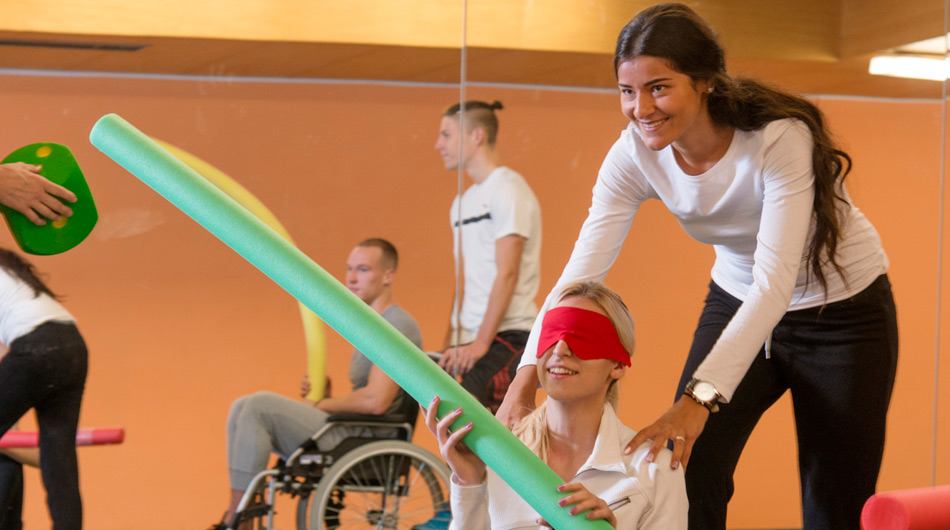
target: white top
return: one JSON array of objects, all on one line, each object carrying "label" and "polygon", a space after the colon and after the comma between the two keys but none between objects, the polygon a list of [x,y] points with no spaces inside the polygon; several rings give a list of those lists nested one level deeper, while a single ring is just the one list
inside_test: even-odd
[{"label": "white top", "polygon": [[66,309],[50,296],[44,293],[37,295],[29,285],[0,267],[0,343],[10,346],[14,340],[27,334],[41,324],[51,321],[74,322],[74,318]]},{"label": "white top", "polygon": [[[794,120],[776,120],[753,132],[736,130],[727,153],[712,168],[700,175],[688,175],[677,165],[671,145],[655,152],[645,146],[631,123],[606,156],[593,191],[592,204],[570,259],[557,285],[580,279],[603,280],[619,252],[641,202],[653,198],[661,200],[693,239],[714,246],[716,257],[711,276],[718,286],[744,302],[693,377],[712,382],[728,401],[774,327],[786,312],[847,299],[861,291],[887,270],[888,262],[876,230],[856,206],[839,206],[841,229],[836,258],[847,278],[847,284],[829,264],[824,271],[828,283],[827,296],[813,275],[808,283],[807,245],[813,230],[814,175],[812,169],[813,144],[808,126]],[[521,364],[536,364],[537,337],[544,308],[533,329]]]},{"label": "white top", "polygon": [[[472,185],[463,193],[461,203],[461,249],[463,258],[464,282],[460,321],[462,343],[471,342],[477,333],[486,311],[492,286],[497,274],[495,251],[496,240],[514,234],[526,238],[521,260],[517,284],[507,310],[499,325],[498,331],[530,329],[537,314],[537,308],[534,302],[540,278],[541,218],[539,202],[523,177],[507,167],[501,166],[492,171],[484,181]],[[454,240],[453,251],[458,261],[459,213],[459,199],[456,195],[451,208],[450,217]],[[457,302],[453,307],[452,324],[456,322]]]},{"label": "white top", "polygon": [[[622,455],[626,445],[636,434],[621,423],[610,405],[606,403],[592,454],[570,482],[580,482],[592,493],[607,502],[617,518],[618,529],[667,530],[687,529],[688,503],[682,466],[676,470],[670,469],[671,452],[664,447],[652,464],[645,461],[651,444],[645,443],[630,455]],[[452,530],[482,530],[537,529],[542,528],[534,522],[541,516],[489,468],[487,483],[478,486],[464,487],[453,482],[451,486]]]}]

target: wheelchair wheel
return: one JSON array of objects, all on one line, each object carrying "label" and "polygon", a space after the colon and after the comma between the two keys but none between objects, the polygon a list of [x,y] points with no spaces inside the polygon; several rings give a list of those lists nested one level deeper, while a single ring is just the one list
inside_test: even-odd
[{"label": "wheelchair wheel", "polygon": [[415,526],[428,522],[440,514],[445,514],[448,506],[450,471],[442,461],[430,453],[408,442],[387,440],[364,445],[346,454],[327,470],[310,499],[301,499],[298,508],[298,530],[399,529],[410,530]]}]

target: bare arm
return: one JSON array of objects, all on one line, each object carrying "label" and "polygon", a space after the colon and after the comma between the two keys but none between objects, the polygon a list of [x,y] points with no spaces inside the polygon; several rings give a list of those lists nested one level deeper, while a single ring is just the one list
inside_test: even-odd
[{"label": "bare arm", "polygon": [[487,308],[476,337],[472,343],[458,348],[448,348],[440,361],[440,365],[444,368],[451,365],[452,358],[457,354],[459,358],[459,371],[463,374],[469,371],[487,352],[498,330],[499,325],[507,310],[517,285],[522,256],[526,241],[523,236],[512,234],[496,240],[495,249],[497,272],[489,297]]},{"label": "bare arm", "polygon": [[536,408],[536,396],[538,387],[540,383],[535,365],[527,365],[518,370],[515,377],[510,384],[503,401],[496,414],[496,418],[511,430],[519,421]]},{"label": "bare arm", "polygon": [[385,413],[398,394],[399,386],[380,369],[374,365],[370,370],[368,382],[366,386],[347,395],[338,397],[331,397],[323,399],[316,403],[316,407],[328,413],[352,413],[372,415],[381,415]]},{"label": "bare arm", "polygon": [[[458,285],[458,289],[448,313],[450,315],[450,319],[445,336],[442,350],[444,351],[451,347],[457,343],[456,326],[459,323],[451,321],[456,309],[455,304],[462,302],[464,294],[464,283],[460,282]],[[460,259],[459,268],[457,273],[459,278],[464,278],[464,263]]]},{"label": "bare arm", "polygon": [[489,346],[494,339],[501,321],[507,311],[517,285],[522,257],[526,242],[526,238],[520,235],[512,234],[496,240],[495,250],[497,273],[489,296],[489,300],[485,315],[479,329],[475,342]]},{"label": "bare arm", "polygon": [[455,311],[455,300],[461,300],[460,294],[453,299],[453,304],[450,308],[449,312],[450,318],[444,339],[442,351],[444,351],[456,344],[456,333],[455,324],[452,320],[451,314],[452,316]]}]

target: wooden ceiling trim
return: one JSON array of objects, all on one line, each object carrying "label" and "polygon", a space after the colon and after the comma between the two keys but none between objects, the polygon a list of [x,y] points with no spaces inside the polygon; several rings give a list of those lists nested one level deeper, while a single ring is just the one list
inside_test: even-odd
[{"label": "wooden ceiling trim", "polygon": [[[0,46],[0,68],[62,70],[202,76],[390,80],[448,83],[459,82],[461,55],[457,44],[441,46],[413,46],[394,43],[316,41],[322,35],[316,30],[306,39],[296,40],[312,11],[291,22],[292,6],[319,5],[330,0],[283,0],[266,4],[282,6],[280,10],[268,11],[258,1],[206,0],[200,4],[209,11],[234,4],[257,5],[260,24],[240,24],[250,13],[241,10],[235,18],[206,29],[208,33],[237,32],[235,28],[248,29],[235,38],[153,36],[144,30],[127,35],[105,33],[25,31],[16,16],[25,4],[47,25],[43,10],[64,0],[21,0],[0,3],[0,38],[113,44],[121,48],[145,46],[137,51],[110,52],[94,48]],[[897,0],[805,0],[726,0],[690,2],[717,29],[726,48],[729,72],[751,75],[806,94],[847,94],[893,97],[939,97],[939,89],[932,83],[868,76],[866,55],[840,57],[842,48],[853,52],[922,36],[932,30],[909,22],[921,19],[942,20],[942,0],[917,0],[905,9],[896,7]],[[610,63],[616,34],[629,17],[650,2],[641,0],[544,0],[470,0],[468,80],[487,82],[604,88],[616,87]],[[406,12],[378,9],[350,30],[349,39],[361,32],[395,38],[379,25],[402,26],[437,35],[449,25],[460,31],[460,19],[447,23],[448,4],[455,5],[459,0],[423,0],[438,9],[412,9],[413,1],[381,2],[366,0],[374,6],[399,4]],[[92,6],[118,5],[119,0],[72,0],[74,7],[60,14],[64,19],[92,13]],[[282,39],[255,39],[252,27],[283,28]],[[180,12],[187,0],[171,0],[165,19],[185,16]],[[346,19],[341,9],[327,11],[325,24]],[[140,15],[155,9],[122,0],[122,6],[136,6]],[[504,39],[505,46],[474,45]],[[354,0],[338,4],[370,6],[362,0]],[[131,12],[112,16],[113,22],[125,20]],[[844,39],[839,28],[856,25]],[[380,22],[380,12],[394,17]],[[412,18],[407,24],[395,14]]]},{"label": "wooden ceiling trim", "polygon": [[944,31],[944,0],[841,0],[843,9],[842,16],[842,42],[840,56],[846,58],[884,51],[903,45],[943,35]]},{"label": "wooden ceiling trim", "polygon": [[139,2],[123,0],[16,0],[0,2],[0,30],[61,34],[129,36],[147,35],[178,38],[203,38],[266,41],[324,42],[432,47],[460,47],[463,13],[461,0],[413,0],[391,1],[367,0],[201,0],[164,0],[160,2]]}]

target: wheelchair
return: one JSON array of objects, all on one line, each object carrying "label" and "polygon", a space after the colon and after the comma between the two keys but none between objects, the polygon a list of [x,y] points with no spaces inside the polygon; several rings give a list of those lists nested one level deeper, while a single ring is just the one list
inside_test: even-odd
[{"label": "wheelchair", "polygon": [[[238,528],[249,520],[253,529],[274,530],[275,499],[280,494],[297,498],[296,529],[301,530],[395,529],[424,530],[432,528],[447,528],[451,516],[448,511],[450,470],[438,457],[410,442],[419,410],[418,405],[408,394],[404,394],[405,405],[399,413],[386,416],[370,416],[354,414],[333,414],[326,425],[285,459],[279,460],[275,467],[259,473],[252,481],[239,504],[234,521],[228,528]],[[345,429],[346,437],[327,450],[320,448],[322,439],[338,429]]]}]

